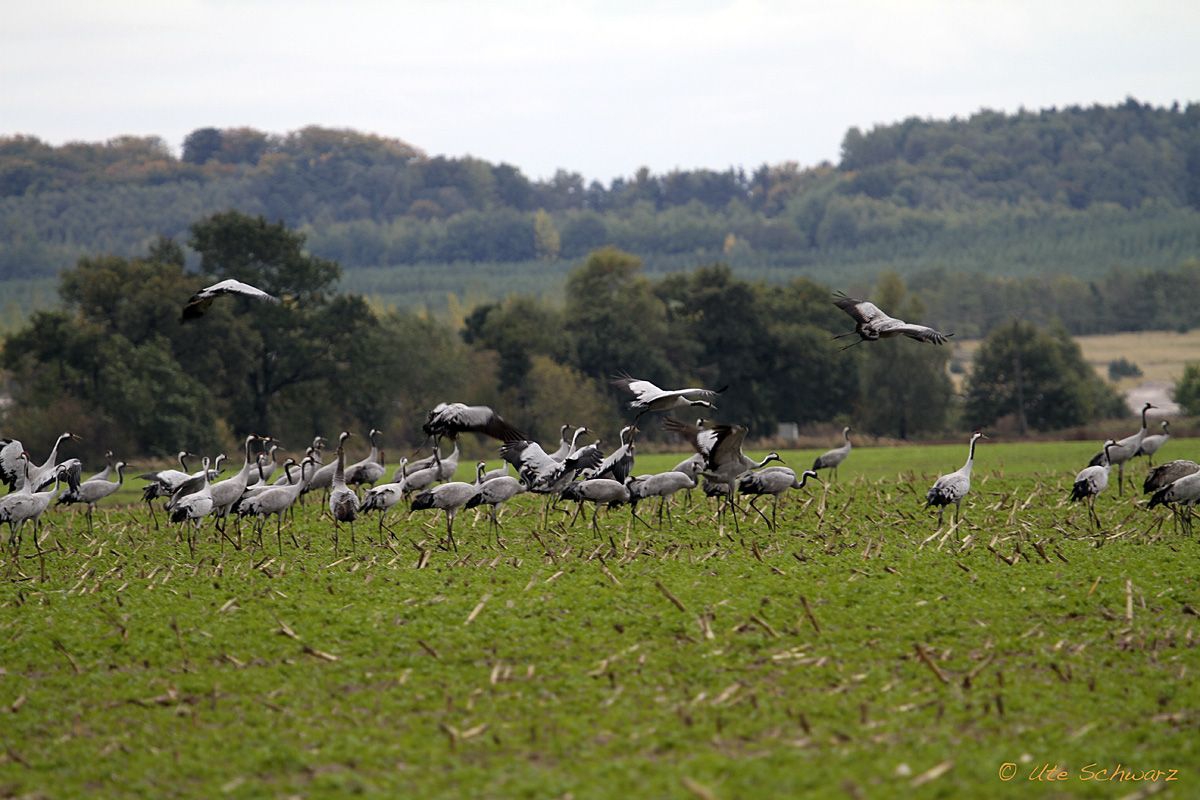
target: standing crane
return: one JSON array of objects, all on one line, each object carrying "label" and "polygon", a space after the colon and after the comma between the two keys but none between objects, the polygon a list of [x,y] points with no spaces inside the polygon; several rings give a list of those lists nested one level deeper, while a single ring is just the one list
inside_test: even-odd
[{"label": "standing crane", "polygon": [[450,482],[441,484],[416,496],[412,504],[413,511],[431,509],[442,509],[445,513],[448,538],[449,543],[457,554],[457,546],[453,534],[453,525],[456,514],[474,497],[481,491],[475,484],[460,482]]},{"label": "standing crane", "polygon": [[812,466],[812,470],[832,469],[834,481],[836,480],[839,466],[850,454],[852,447],[849,435],[853,428],[845,426],[842,433],[845,442],[839,447],[829,450],[817,457]]},{"label": "standing crane", "polygon": [[[785,467],[770,467],[745,474],[738,480],[738,490],[743,494],[752,496],[749,504],[768,524],[772,532],[777,529],[776,516],[780,497],[790,489],[803,489],[809,478],[819,479],[816,470],[804,470],[799,481],[793,469]],[[756,504],[758,497],[764,495],[771,495],[773,500],[771,517],[768,521]]]},{"label": "standing crane", "polygon": [[345,479],[347,484],[356,486],[364,484],[373,486],[383,475],[385,470],[378,443],[378,439],[382,432],[372,428],[368,435],[370,446],[369,454],[363,459],[345,468]]},{"label": "standing crane", "polygon": [[[40,466],[27,462],[28,479],[32,484],[35,492],[52,482],[58,467],[58,450],[63,443],[69,440],[79,441],[81,437],[69,432],[64,432],[56,440],[47,458]],[[15,459],[25,449],[18,440],[5,440],[5,446],[0,451],[0,477],[12,489],[21,489],[26,479],[25,470],[16,470]]]},{"label": "standing crane", "polygon": [[507,475],[500,475],[488,478],[489,473],[485,473],[486,462],[478,461],[476,484],[479,490],[477,494],[468,500],[464,507],[469,509],[482,505],[488,505],[490,524],[496,534],[498,544],[500,525],[498,507],[512,498],[527,491],[524,485],[517,479]]},{"label": "standing crane", "polygon": [[93,532],[93,511],[98,502],[119,490],[123,483],[123,471],[127,466],[125,462],[119,460],[114,466],[117,477],[115,481],[110,481],[105,478],[91,478],[79,484],[77,488],[69,489],[59,497],[56,505],[79,503],[85,503],[89,534]]},{"label": "standing crane", "polygon": [[1192,518],[1194,507],[1200,499],[1200,472],[1196,472],[1184,476],[1155,492],[1147,507],[1152,508],[1161,504],[1166,504],[1174,506],[1183,506],[1182,510],[1177,512],[1181,525],[1190,536],[1192,529]]},{"label": "standing crane", "polygon": [[[210,487],[216,528],[224,536],[226,520],[230,511],[242,496],[250,482],[253,473],[257,473],[256,459],[252,453],[252,445],[261,438],[254,434],[249,434],[244,441],[244,462],[241,470],[232,477],[214,484]],[[238,529],[240,539],[240,521]]]},{"label": "standing crane", "polygon": [[926,508],[933,506],[938,507],[938,526],[942,526],[945,507],[953,503],[955,507],[954,524],[959,524],[961,503],[969,492],[971,483],[971,474],[976,443],[980,438],[989,438],[979,430],[971,435],[968,457],[963,467],[956,471],[939,477],[927,494]]},{"label": "standing crane", "polygon": [[10,527],[10,539],[13,543],[13,558],[19,557],[22,532],[25,524],[32,519],[34,526],[34,542],[40,554],[41,550],[38,534],[40,527],[40,518],[47,509],[59,490],[61,480],[68,477],[66,469],[56,469],[53,474],[52,487],[45,491],[34,491],[32,479],[27,482],[28,489],[19,490],[3,498],[6,502],[0,506],[0,523],[7,522]]},{"label": "standing crane", "polygon": [[1169,426],[1169,420],[1164,420],[1160,423],[1162,432],[1161,434],[1146,435],[1143,439],[1137,455],[1142,455],[1147,457],[1149,466],[1153,467],[1153,458],[1156,453],[1167,441],[1170,437]]},{"label": "standing crane", "polygon": [[[1118,466],[1118,492],[1119,496],[1123,495],[1123,465],[1135,456],[1140,450],[1147,433],[1147,414],[1150,409],[1157,408],[1152,403],[1146,402],[1141,412],[1141,427],[1138,432],[1120,440],[1110,450],[1108,455],[1110,463]],[[1089,462],[1089,466],[1099,466],[1104,456],[1104,452],[1099,453]]]},{"label": "standing crane", "polygon": [[597,518],[600,504],[604,504],[611,508],[630,501],[630,490],[622,483],[608,478],[593,478],[567,484],[561,492],[562,499],[576,501],[578,505],[572,524],[579,514],[585,501],[594,503],[594,508],[591,526],[594,532],[599,533]]},{"label": "standing crane", "polygon": [[329,508],[335,524],[334,529],[334,546],[336,555],[338,547],[338,532],[340,523],[349,523],[352,541],[352,553],[355,548],[353,522],[357,517],[359,509],[359,502],[356,493],[347,487],[345,479],[345,459],[344,448],[339,444],[336,455],[335,468],[331,484],[329,499]]},{"label": "standing crane", "polygon": [[[334,473],[336,469],[336,460],[319,467],[311,476],[307,482],[307,486],[302,493],[319,489],[329,490],[332,483]],[[338,448],[343,448],[347,439],[353,435],[348,431],[342,431],[339,436],[338,443]]]},{"label": "standing crane", "polygon": [[661,473],[632,477],[627,480],[626,485],[629,491],[631,508],[635,510],[637,502],[657,496],[660,500],[657,513],[660,530],[662,526],[665,507],[668,522],[674,526],[670,514],[669,500],[677,492],[696,488],[698,471],[687,472],[677,469]]},{"label": "standing crane", "polygon": [[1095,510],[1095,501],[1097,496],[1107,487],[1111,468],[1109,453],[1116,442],[1110,438],[1104,445],[1102,464],[1086,467],[1077,474],[1074,481],[1070,498],[1073,503],[1082,500],[1087,500],[1090,517],[1096,528],[1101,526]]},{"label": "standing crane", "polygon": [[143,488],[143,498],[149,508],[156,530],[158,525],[153,506],[153,500],[160,497],[172,497],[176,490],[193,477],[188,471],[186,459],[194,455],[183,449],[177,455],[181,470],[167,469],[143,473],[137,477],[150,482]]},{"label": "standing crane", "polygon": [[[235,511],[241,516],[256,516],[255,530],[260,547],[262,544],[262,536],[266,518],[272,515],[277,516],[277,543],[282,556],[282,540],[281,536],[282,516],[297,500],[306,484],[306,470],[311,468],[313,461],[306,457],[300,464],[300,476],[295,482],[281,486],[264,486],[259,490],[248,496],[244,497],[235,504]],[[282,467],[288,475],[294,464],[294,459],[288,459]],[[293,543],[299,546],[293,533]]]}]

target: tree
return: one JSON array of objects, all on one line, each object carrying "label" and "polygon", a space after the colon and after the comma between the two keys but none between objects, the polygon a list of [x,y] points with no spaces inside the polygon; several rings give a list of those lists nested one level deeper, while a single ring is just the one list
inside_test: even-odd
[{"label": "tree", "polygon": [[993,331],[984,341],[976,354],[967,390],[965,415],[973,425],[988,425],[1005,416],[1013,417],[1019,434],[1029,429],[1050,430],[1068,427],[1122,414],[1124,407],[1120,399],[1086,362],[1078,345],[1062,330],[1048,332],[1022,320],[1014,320]]},{"label": "tree", "polygon": [[561,251],[561,240],[560,235],[551,216],[543,208],[534,213],[534,226],[535,248],[539,257],[545,260],[552,261],[557,260]]},{"label": "tree", "polygon": [[1175,401],[1181,405],[1185,413],[1192,416],[1200,414],[1200,362],[1191,362],[1186,365],[1184,372],[1174,389],[1173,396]]}]

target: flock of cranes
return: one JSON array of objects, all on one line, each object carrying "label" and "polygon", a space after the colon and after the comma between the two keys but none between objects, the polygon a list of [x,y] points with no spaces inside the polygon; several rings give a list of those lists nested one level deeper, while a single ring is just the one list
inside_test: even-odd
[{"label": "flock of cranes", "polygon": [[[379,429],[368,432],[369,454],[354,463],[346,464],[347,430],[340,433],[332,460],[324,464],[325,439],[317,435],[302,458],[277,461],[282,445],[268,436],[247,435],[240,469],[229,478],[218,480],[224,455],[202,460],[199,471],[189,472],[187,450],[178,452],[179,468],[143,473],[143,496],[156,528],[155,501],[164,500],[168,519],[179,526],[191,545],[204,520],[211,519],[221,536],[241,547],[241,519],[250,518],[260,545],[267,521],[274,515],[278,548],[283,549],[283,518],[309,493],[324,490],[337,551],[343,524],[349,528],[351,548],[355,547],[354,521],[372,512],[378,513],[378,536],[384,537],[386,515],[407,498],[412,512],[433,508],[444,512],[447,547],[457,550],[453,522],[460,511],[487,505],[488,520],[499,541],[500,507],[524,492],[544,496],[544,520],[560,500],[577,502],[576,518],[586,502],[594,506],[590,525],[597,530],[600,506],[629,506],[632,518],[648,525],[636,512],[640,501],[658,498],[658,524],[671,523],[670,499],[679,492],[689,493],[703,482],[705,494],[720,498],[717,519],[731,513],[735,529],[740,528],[738,514],[758,513],[773,531],[781,495],[802,488],[823,469],[835,476],[852,451],[849,425],[842,430],[843,444],[822,454],[798,476],[774,451],[757,461],[743,451],[747,427],[699,420],[692,424],[665,416],[662,428],[681,437],[696,452],[668,472],[634,476],[638,424],[647,414],[697,408],[715,412],[714,402],[727,387],[666,389],[624,373],[612,380],[613,386],[628,395],[633,421],[621,430],[618,447],[606,456],[587,427],[563,425],[557,447],[543,448],[487,406],[443,402],[429,411],[422,429],[432,443],[432,455],[414,462],[404,457],[387,483]],[[57,439],[48,457],[38,465],[18,440],[0,439],[0,477],[11,489],[0,501],[0,523],[8,522],[14,547],[19,548],[21,528],[33,521],[35,531],[51,502],[85,504],[90,532],[95,505],[121,488],[128,465],[107,453],[105,470],[83,480],[79,459],[59,460],[59,447],[77,437],[66,432]],[[1148,435],[1149,402],[1142,410],[1140,431],[1121,440],[1108,440],[1093,462],[1076,476],[1070,500],[1086,500],[1091,519],[1098,525],[1094,500],[1106,489],[1111,465],[1118,466],[1118,491],[1122,491],[1124,465],[1138,455],[1152,459],[1170,436],[1166,420],[1160,434]],[[872,303],[840,295],[834,303],[856,321],[854,332],[862,343],[898,335],[937,345],[952,335],[890,317]],[[1200,499],[1200,464],[1175,460],[1152,470],[1144,485],[1151,505],[1186,506],[1189,530],[1190,510]],[[953,504],[955,526],[970,488],[976,444],[987,436],[977,430],[970,438],[967,460],[961,468],[938,478],[926,495],[926,507],[937,507],[939,528],[946,508]],[[503,468],[490,471],[479,461],[473,483],[453,480],[460,457],[458,438],[467,432],[498,439]],[[200,317],[218,296],[233,294],[271,302],[279,300],[247,284],[227,279],[196,293],[184,308],[181,322]],[[756,504],[765,495],[773,500],[769,519]],[[236,542],[226,530],[230,516],[238,520]],[[737,505],[737,494],[750,497],[748,510]],[[448,455],[441,452],[444,437],[453,443]]]}]

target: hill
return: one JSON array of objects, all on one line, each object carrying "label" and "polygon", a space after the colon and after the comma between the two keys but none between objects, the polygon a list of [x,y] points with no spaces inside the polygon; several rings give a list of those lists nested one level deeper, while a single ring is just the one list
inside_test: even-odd
[{"label": "hill", "polygon": [[161,139],[129,137],[54,147],[26,135],[0,138],[0,281],[48,278],[86,254],[139,254],[159,234],[185,241],[188,226],[211,212],[233,208],[304,230],[310,250],[347,268],[345,285],[399,305],[443,302],[447,292],[495,292],[559,286],[572,261],[608,243],[637,254],[653,274],[721,261],[744,275],[778,282],[802,275],[842,286],[863,285],[886,267],[909,277],[965,273],[1027,278],[1049,274],[1097,280],[1116,270],[1165,270],[1200,256],[1200,105],[1153,107],[1130,99],[1123,104],[1001,113],[984,110],[966,119],[905,121],[846,133],[838,165],[765,164],[753,169],[677,171],[658,176],[644,169],[604,185],[563,169],[550,180],[531,181],[512,165],[428,155],[406,141],[314,126],[280,136],[249,129],[197,129],[176,157]]}]

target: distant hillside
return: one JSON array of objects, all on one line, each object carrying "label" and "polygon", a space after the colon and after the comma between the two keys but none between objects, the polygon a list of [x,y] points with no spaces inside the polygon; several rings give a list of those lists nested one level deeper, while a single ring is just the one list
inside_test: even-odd
[{"label": "distant hillside", "polygon": [[608,243],[641,256],[652,273],[721,261],[745,275],[780,281],[800,274],[844,286],[868,281],[884,268],[905,274],[985,272],[995,276],[1073,275],[1091,280],[1117,269],[1172,269],[1200,256],[1200,104],[1160,109],[1130,100],[1116,107],[1073,107],[1011,114],[983,111],[966,119],[912,120],[846,133],[839,165],[763,165],[751,171],[679,171],[657,176],[644,170],[604,185],[564,170],[548,181],[531,181],[510,165],[428,155],[400,140],[314,127],[281,136],[248,129],[200,129],[189,135],[179,158],[158,138],[128,138],[53,147],[29,136],[0,137],[0,280],[23,279],[32,287],[87,253],[138,254],[159,234],[186,241],[188,226],[211,212],[233,208],[303,229],[313,253],[341,262],[349,287],[378,289],[381,298],[402,304],[444,297],[446,291],[495,293],[559,281],[571,262]]}]

